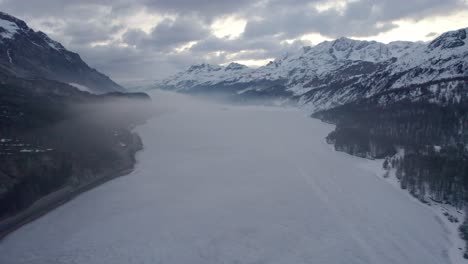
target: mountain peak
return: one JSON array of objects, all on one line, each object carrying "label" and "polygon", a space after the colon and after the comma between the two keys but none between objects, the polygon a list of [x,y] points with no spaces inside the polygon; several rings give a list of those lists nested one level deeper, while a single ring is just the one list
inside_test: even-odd
[{"label": "mountain peak", "polygon": [[340,37],[334,40],[334,42],[353,42],[357,41],[350,38],[342,36],[343,37]]},{"label": "mountain peak", "polygon": [[227,71],[234,70],[240,70],[248,68],[248,67],[242,64],[237,63],[233,62],[231,63],[227,66],[226,66],[225,70]]},{"label": "mountain peak", "polygon": [[22,78],[40,78],[59,81],[65,83],[75,83],[90,88],[93,92],[100,93],[115,91],[123,91],[123,88],[111,80],[106,76],[89,67],[76,53],[69,51],[62,45],[58,42],[52,39],[43,32],[31,29],[24,21],[0,11],[0,48],[3,52],[0,53],[0,71],[6,71],[10,74]]},{"label": "mountain peak", "polygon": [[3,39],[11,39],[17,34],[21,31],[25,29],[29,29],[24,21],[22,21],[2,12],[0,12],[0,37]]},{"label": "mountain peak", "polygon": [[340,37],[332,42],[332,48],[339,51],[343,51],[351,49],[355,46],[354,45],[357,41],[348,38],[342,37]]},{"label": "mountain peak", "polygon": [[221,69],[221,67],[217,65],[214,65],[206,63],[200,63],[202,64],[197,64],[190,66],[187,72],[191,72],[203,70],[210,71],[216,71]]},{"label": "mountain peak", "polygon": [[449,31],[444,33],[438,37],[429,44],[429,48],[433,49],[438,48],[443,49],[447,49],[459,47],[465,45],[467,40],[467,29],[465,28],[453,31]]},{"label": "mountain peak", "polygon": [[8,21],[11,22],[15,24],[20,28],[25,29],[30,29],[24,21],[13,16],[4,12],[1,12],[0,10],[0,20]]}]

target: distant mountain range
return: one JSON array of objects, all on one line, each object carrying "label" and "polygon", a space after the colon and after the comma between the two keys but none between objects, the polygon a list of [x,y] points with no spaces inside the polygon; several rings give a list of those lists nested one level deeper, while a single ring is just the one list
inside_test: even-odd
[{"label": "distant mountain range", "polygon": [[43,78],[58,81],[72,85],[79,89],[94,93],[99,93],[124,91],[124,89],[105,75],[90,67],[82,60],[78,54],[67,50],[64,46],[48,37],[45,33],[31,29],[24,21],[2,12],[0,12],[0,72],[5,75],[28,79]]},{"label": "distant mountain range", "polygon": [[[206,64],[194,65],[187,70],[156,83],[156,87],[190,93],[223,93],[235,97],[244,98],[260,96],[287,98],[298,100],[301,106],[308,108],[312,112],[329,109],[341,105],[380,94],[396,92],[400,88],[413,86],[412,93],[422,93],[416,88],[430,84],[436,85],[424,97],[428,100],[456,99],[465,96],[450,88],[466,81],[467,76],[468,42],[466,28],[454,31],[446,32],[429,43],[396,41],[386,44],[373,41],[363,41],[341,38],[331,41],[326,41],[312,47],[305,47],[295,52],[283,55],[263,67],[252,69],[240,64],[232,63],[225,67]],[[401,94],[391,100],[402,100]],[[390,96],[386,95],[386,100],[390,100]]]}]

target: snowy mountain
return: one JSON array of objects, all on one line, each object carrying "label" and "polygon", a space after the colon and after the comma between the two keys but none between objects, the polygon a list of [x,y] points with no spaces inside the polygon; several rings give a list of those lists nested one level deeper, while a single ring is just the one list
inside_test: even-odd
[{"label": "snowy mountain", "polygon": [[26,79],[35,78],[42,78],[60,81],[66,83],[72,84],[79,89],[91,91],[95,93],[101,93],[117,91],[123,91],[123,88],[114,82],[108,77],[87,65],[78,54],[69,51],[58,42],[54,41],[41,31],[35,31],[27,26],[25,22],[5,13],[0,12],[0,71],[4,74]]},{"label": "snowy mountain", "polygon": [[[347,83],[343,83],[338,87],[327,87],[311,91],[304,95],[301,100],[312,112],[328,109],[363,99],[382,96],[378,103],[384,104],[404,100],[433,102],[442,104],[451,102],[455,99],[458,103],[463,98],[468,98],[466,86],[468,78],[468,46],[466,38],[466,28],[454,31],[447,32],[426,45],[413,49],[410,53],[392,60],[386,61],[373,65],[372,71]],[[330,76],[342,74],[344,71],[334,71]]]},{"label": "snowy mountain", "polygon": [[440,100],[441,96],[457,97],[461,95],[454,94],[452,88],[463,82],[468,77],[467,68],[468,45],[466,45],[466,28],[445,33],[428,44],[398,41],[385,44],[373,41],[362,41],[345,38],[323,42],[313,47],[305,47],[294,53],[287,53],[266,65],[257,69],[251,69],[244,66],[236,67],[232,63],[226,67],[204,64],[192,66],[187,70],[160,82],[156,86],[161,88],[193,93],[202,92],[224,92],[243,97],[270,94],[285,96],[299,100],[300,104],[313,112],[328,109],[395,89],[411,86],[423,86],[437,82],[445,92],[441,93],[436,88],[432,88],[439,98],[430,100]]},{"label": "snowy mountain", "polygon": [[157,84],[160,87],[182,91],[194,91],[203,87],[225,85],[244,84],[244,88],[237,91],[240,95],[248,91],[269,89],[266,85],[257,86],[259,82],[263,84],[267,83],[280,84],[292,95],[300,95],[315,88],[319,88],[324,84],[313,85],[316,81],[322,79],[330,73],[344,67],[354,66],[358,63],[365,62],[369,64],[386,61],[394,57],[400,57],[411,53],[415,50],[420,49],[423,45],[419,43],[403,42],[393,42],[387,45],[373,41],[359,41],[346,38],[341,38],[334,41],[323,42],[313,47],[305,47],[294,53],[287,53],[266,65],[257,69],[251,69],[239,64],[232,63],[226,67],[204,64],[191,66],[187,71],[179,73]]},{"label": "snowy mountain", "polygon": [[430,81],[439,80],[450,78],[464,77],[468,77],[468,41],[466,38],[468,28],[455,31],[446,32],[431,42],[423,49],[402,58],[389,69],[392,75],[404,73],[397,81],[392,84],[391,88],[397,88],[414,84],[419,84],[426,83]]},{"label": "snowy mountain", "polygon": [[203,63],[198,65],[194,65],[190,67],[185,71],[181,72],[170,78],[162,81],[157,85],[163,86],[168,89],[185,90],[189,90],[197,86],[204,85],[215,85],[224,82],[233,82],[240,81],[239,78],[244,75],[249,74],[253,71],[246,66],[236,63],[232,63],[225,67]]}]

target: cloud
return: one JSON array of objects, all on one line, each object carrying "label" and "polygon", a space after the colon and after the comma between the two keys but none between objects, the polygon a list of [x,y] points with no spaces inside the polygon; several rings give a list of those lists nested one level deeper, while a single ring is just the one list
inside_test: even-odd
[{"label": "cloud", "polygon": [[125,47],[113,44],[105,46],[99,46],[93,47],[81,46],[76,49],[85,61],[102,72],[107,73],[113,78],[118,81],[127,82],[135,80],[148,79],[156,79],[162,76],[166,76],[186,67],[191,64],[195,64],[202,59],[199,57],[195,57],[190,54],[185,53],[179,54],[175,53],[153,52],[149,52],[145,50],[139,50],[133,47]]},{"label": "cloud", "polygon": [[437,36],[438,34],[439,36],[439,34],[435,32],[431,32],[425,35],[427,36],[425,37],[429,38],[433,38]]},{"label": "cloud", "polygon": [[[245,33],[246,37],[257,37],[263,35],[276,35],[280,34],[287,38],[292,38],[309,33],[319,33],[325,36],[332,37],[346,36],[363,37],[371,36],[388,31],[396,27],[395,20],[404,19],[410,19],[417,20],[427,16],[437,15],[449,13],[455,11],[458,7],[467,6],[462,0],[449,0],[445,1],[433,0],[417,0],[413,1],[401,0],[368,0],[350,1],[342,7],[337,7],[324,10],[319,10],[318,5],[324,4],[324,1],[314,1],[315,5],[308,1],[308,5],[299,0],[289,0],[300,5],[291,5],[287,8],[283,8],[280,4],[276,4],[278,0],[268,2],[260,12],[256,9],[255,13],[262,19],[254,20],[250,20],[247,25]],[[289,1],[282,1],[283,5]]]},{"label": "cloud", "polygon": [[219,0],[215,1],[211,0],[156,0],[158,1],[150,0],[146,0],[144,1],[137,1],[144,5],[147,8],[159,12],[166,12],[185,15],[189,14],[196,15],[209,21],[217,17],[229,14],[240,12],[244,9],[251,7],[256,2],[251,0]]},{"label": "cloud", "polygon": [[141,30],[128,30],[123,36],[123,41],[128,44],[136,46],[140,48],[153,48],[163,50],[165,50],[176,47],[187,42],[196,41],[206,38],[210,35],[210,31],[207,25],[204,24],[196,19],[192,19],[185,17],[179,17],[174,20],[170,19],[166,19],[156,25],[151,32],[147,34]]},{"label": "cloud", "polygon": [[215,1],[209,0],[79,0],[43,0],[39,1],[35,0],[4,0],[0,3],[3,9],[17,15],[26,16],[40,15],[47,16],[59,16],[74,15],[71,11],[82,7],[107,8],[111,9],[117,15],[127,15],[138,10],[144,9],[156,13],[165,13],[179,15],[196,15],[207,20],[211,20],[216,17],[222,16],[229,14],[235,13],[252,5],[256,1],[246,0],[219,0]]},{"label": "cloud", "polygon": [[70,37],[72,39],[68,40],[75,45],[84,45],[97,42],[104,42],[112,40],[112,36],[116,34],[125,28],[121,25],[106,25],[102,23],[98,22],[85,22],[73,21],[66,24],[59,32]]}]

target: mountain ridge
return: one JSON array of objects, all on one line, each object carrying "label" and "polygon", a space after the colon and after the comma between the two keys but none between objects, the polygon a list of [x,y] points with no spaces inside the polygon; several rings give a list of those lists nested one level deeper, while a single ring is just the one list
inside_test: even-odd
[{"label": "mountain ridge", "polygon": [[114,82],[110,78],[87,65],[78,54],[68,50],[60,43],[52,39],[46,34],[41,31],[34,31],[22,20],[3,12],[0,12],[0,69],[14,76],[30,79],[39,78],[43,78],[60,81],[68,84],[75,83],[88,88],[87,90],[94,93],[98,93],[125,91],[123,87]]},{"label": "mountain ridge", "polygon": [[428,43],[401,41],[396,41],[386,44],[373,41],[367,41],[355,40],[343,37],[332,41],[325,41],[312,47],[304,47],[297,51],[284,54],[266,65],[255,69],[244,67],[236,71],[226,73],[223,66],[203,64],[194,71],[184,71],[156,83],[156,87],[190,93],[204,92],[219,93],[224,91],[232,97],[263,96],[271,89],[277,94],[280,89],[282,98],[290,98],[299,101],[300,105],[312,112],[324,110],[365,98],[368,98],[384,91],[438,81],[445,81],[451,78],[463,78],[468,76],[467,71],[468,46],[466,42],[466,28],[446,32]]}]

